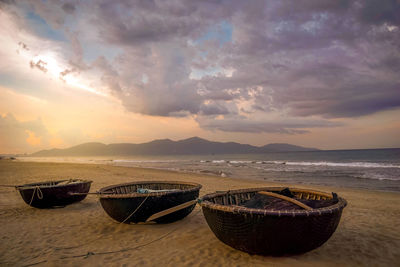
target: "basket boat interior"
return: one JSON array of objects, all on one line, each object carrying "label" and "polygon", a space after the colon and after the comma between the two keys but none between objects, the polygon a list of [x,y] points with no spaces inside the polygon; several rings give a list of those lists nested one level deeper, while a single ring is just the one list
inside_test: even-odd
[{"label": "basket boat interior", "polygon": [[287,196],[309,206],[314,209],[325,208],[337,204],[339,201],[335,193],[330,194],[322,192],[309,190],[290,188],[278,187],[276,188],[265,188],[241,190],[228,191],[224,193],[218,193],[207,196],[204,200],[212,203],[213,204],[237,208],[280,210],[300,210],[304,209],[297,205],[287,201],[269,196],[262,195],[260,192],[265,191]]},{"label": "basket boat interior", "polygon": [[[193,183],[177,182],[161,182],[156,181],[152,182],[140,182],[123,184],[106,187],[100,190],[100,194],[111,195],[143,195],[143,192],[146,192],[150,194],[164,194],[184,192],[191,191],[196,191],[200,189],[201,185]],[[142,189],[142,193],[138,193]]]},{"label": "basket boat interior", "polygon": [[49,187],[58,187],[76,184],[85,183],[91,182],[91,181],[79,179],[63,179],[65,180],[47,181],[43,182],[26,184],[19,186],[17,186],[17,189],[24,189],[34,187],[38,187],[42,188]]}]

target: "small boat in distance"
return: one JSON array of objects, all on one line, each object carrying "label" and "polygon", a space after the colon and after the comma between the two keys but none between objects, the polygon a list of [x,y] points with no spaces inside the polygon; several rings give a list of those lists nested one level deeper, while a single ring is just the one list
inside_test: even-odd
[{"label": "small boat in distance", "polygon": [[328,240],[336,229],[339,223],[343,209],[348,203],[334,193],[327,193],[306,189],[266,187],[259,188],[234,190],[209,194],[202,197],[200,201],[204,215],[209,226],[219,240],[234,248],[252,254],[280,256],[304,253],[320,246]]},{"label": "small boat in distance", "polygon": [[33,183],[15,186],[21,195],[24,201],[29,205],[36,208],[44,208],[61,207],[77,202],[81,201],[85,198],[87,193],[89,192],[92,181],[79,179],[71,179],[67,180],[49,181],[43,182]]},{"label": "small boat in distance", "polygon": [[201,185],[196,183],[179,182],[171,181],[143,181],[114,185],[103,188],[98,192],[101,204],[106,213],[112,218],[121,223],[133,223],[153,221],[159,223],[170,223],[182,219],[192,212],[197,202]]}]

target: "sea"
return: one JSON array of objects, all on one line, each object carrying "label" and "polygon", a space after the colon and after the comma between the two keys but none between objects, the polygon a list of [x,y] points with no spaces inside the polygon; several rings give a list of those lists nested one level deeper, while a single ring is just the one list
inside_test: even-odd
[{"label": "sea", "polygon": [[400,148],[394,149],[333,150],[327,151],[283,152],[256,154],[236,154],[164,156],[104,157],[60,157],[56,158],[34,157],[18,157],[18,160],[27,161],[56,162],[91,163],[130,167],[151,168],[189,173],[196,173],[212,175],[219,177],[228,177],[244,179],[251,179],[290,184],[318,185],[329,186],[400,192]]}]

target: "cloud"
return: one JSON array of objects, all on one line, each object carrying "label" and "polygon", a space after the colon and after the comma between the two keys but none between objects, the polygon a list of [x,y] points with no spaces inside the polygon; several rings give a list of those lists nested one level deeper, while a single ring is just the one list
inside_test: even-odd
[{"label": "cloud", "polygon": [[203,115],[215,115],[230,114],[229,110],[228,109],[223,103],[214,101],[208,101],[210,102],[202,103],[204,104],[200,107],[201,111],[200,113]]},{"label": "cloud", "polygon": [[[299,90],[298,92],[303,96],[286,100],[291,103],[291,114],[299,116],[321,115],[330,118],[335,118],[356,117],[371,114],[379,111],[391,109],[399,107],[400,101],[400,83],[386,83],[382,82],[378,83],[371,82],[369,83],[359,83],[347,85],[340,85],[344,87],[336,88],[330,92],[325,91],[324,93],[312,98],[307,96],[316,92],[319,90]],[[341,94],[335,94],[339,90],[344,92]]]},{"label": "cloud", "polygon": [[[65,3],[54,1],[45,5],[41,2],[34,2],[30,5],[14,4],[13,8],[21,14],[33,13],[46,21],[48,37],[55,36],[52,31],[56,30],[66,38],[60,41],[60,50],[69,66],[64,66],[63,70],[75,70],[77,75],[88,80],[93,87],[106,89],[112,96],[118,98],[127,111],[154,116],[195,116],[201,128],[225,131],[300,133],[307,129],[315,127],[330,127],[335,124],[332,118],[344,118],[366,116],[382,111],[400,108],[399,86],[400,52],[400,3],[394,0],[375,1],[369,0],[356,1],[298,0],[294,6],[292,1],[252,1],[248,3],[239,0],[225,1],[177,1],[104,1]],[[46,71],[45,62],[40,60],[30,62],[31,67]],[[282,123],[276,120],[275,114],[281,114]],[[69,74],[60,70],[60,77]],[[213,121],[217,115],[222,115],[219,120]],[[35,34],[35,28],[30,30]]]},{"label": "cloud", "polygon": [[65,22],[66,17],[68,14],[68,12],[65,12],[65,8],[62,8],[61,3],[58,1],[50,1],[46,2],[38,1],[29,1],[29,5],[31,6],[32,11],[34,11],[39,17],[39,18],[35,18],[35,20],[39,19],[40,18],[40,17],[45,19],[47,24],[49,24],[53,29],[57,30],[62,28]]},{"label": "cloud", "polygon": [[359,15],[360,20],[366,23],[375,24],[390,23],[394,25],[400,25],[400,3],[395,0],[383,0],[381,1],[367,0],[362,2],[362,6]]},{"label": "cloud", "polygon": [[4,151],[0,151],[0,153],[7,153],[10,151],[18,151],[18,153],[31,152],[37,149],[38,146],[44,146],[48,145],[50,135],[47,129],[44,125],[41,119],[34,120],[28,121],[21,121],[16,119],[11,113],[4,115],[0,115],[0,148]]},{"label": "cloud", "polygon": [[28,46],[24,43],[23,42],[19,42],[18,44],[22,49],[26,50],[30,51],[29,50]]},{"label": "cloud", "polygon": [[72,52],[72,56],[69,60],[70,64],[77,67],[81,69],[86,69],[87,67],[85,63],[83,61],[83,52],[84,54],[83,48],[80,41],[79,40],[79,33],[77,32],[72,32],[67,28],[65,31],[65,35],[68,37],[70,44]]},{"label": "cloud", "polygon": [[77,71],[73,68],[71,69],[65,69],[64,71],[60,72],[60,77],[59,75],[60,80],[64,81],[65,83],[65,77],[69,74],[76,72]]},{"label": "cloud", "polygon": [[66,3],[62,5],[62,9],[67,13],[69,14],[73,14],[75,11],[75,6],[71,3]]},{"label": "cloud", "polygon": [[216,130],[224,132],[260,133],[269,133],[292,134],[301,134],[308,133],[310,128],[333,127],[342,126],[342,124],[325,120],[306,119],[300,118],[283,120],[275,119],[270,120],[264,119],[254,119],[252,120],[243,116],[228,116],[222,119],[217,117],[205,117],[201,116],[196,119],[202,128],[214,131]]},{"label": "cloud", "polygon": [[[178,39],[195,38],[200,36],[206,27],[218,21],[218,14],[209,11],[212,7],[221,10],[227,8],[211,2],[205,3],[194,1],[117,1],[110,4],[106,1],[97,5],[92,9],[96,12],[92,19],[92,23],[96,23],[99,27],[99,33],[110,43],[129,46],[136,45],[140,45],[157,42],[166,42]],[[114,18],[111,20],[103,21],[104,18]],[[134,13],[130,12],[134,9]]]},{"label": "cloud", "polygon": [[5,153],[30,153],[51,147],[62,147],[76,145],[83,142],[87,142],[94,138],[100,138],[97,136],[91,136],[87,133],[85,133],[85,129],[74,124],[64,125],[55,132],[50,132],[42,120],[38,118],[35,120],[23,120],[17,119],[12,113],[8,113],[4,115],[0,115],[0,154]]},{"label": "cloud", "polygon": [[32,69],[36,68],[45,73],[49,70],[46,67],[47,63],[42,60],[37,60],[36,64],[32,59],[29,64]]}]

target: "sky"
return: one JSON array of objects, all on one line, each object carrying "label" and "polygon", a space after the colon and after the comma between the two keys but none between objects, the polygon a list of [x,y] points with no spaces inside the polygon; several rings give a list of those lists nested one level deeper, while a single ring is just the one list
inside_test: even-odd
[{"label": "sky", "polygon": [[323,0],[269,1],[215,0],[199,1],[195,0],[81,1],[22,1],[0,0],[0,153],[29,153],[48,148],[64,148],[87,142],[118,143],[140,143],[158,139],[180,140],[194,136],[221,142],[233,141],[255,145],[274,143],[286,143],[323,149],[400,148],[400,2],[396,0]]}]

